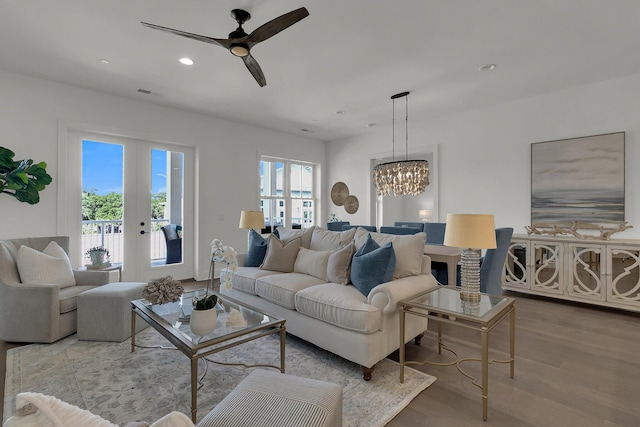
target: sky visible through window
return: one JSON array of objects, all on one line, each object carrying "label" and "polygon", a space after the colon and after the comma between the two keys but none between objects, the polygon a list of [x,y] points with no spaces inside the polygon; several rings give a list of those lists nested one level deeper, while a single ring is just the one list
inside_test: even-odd
[{"label": "sky visible through window", "polygon": [[[82,147],[82,182],[83,190],[95,192],[99,195],[104,195],[111,192],[122,193],[123,183],[123,145],[113,144],[84,140]],[[166,151],[154,149],[152,153],[152,194],[166,192]]]}]

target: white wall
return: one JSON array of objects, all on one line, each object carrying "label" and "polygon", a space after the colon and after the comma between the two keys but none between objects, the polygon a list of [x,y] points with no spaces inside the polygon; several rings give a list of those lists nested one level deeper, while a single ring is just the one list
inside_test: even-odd
[{"label": "white wall", "polygon": [[[204,279],[208,272],[209,242],[216,237],[239,250],[246,250],[246,230],[237,229],[240,209],[259,209],[258,178],[258,157],[263,154],[317,163],[325,170],[326,144],[322,142],[160,106],[132,99],[113,96],[65,85],[4,72],[0,73],[0,145],[13,150],[17,159],[30,158],[48,163],[47,171],[53,176],[53,183],[40,193],[41,201],[36,205],[28,205],[6,195],[0,195],[0,238],[55,235],[61,232],[56,214],[58,187],[58,129],[61,124],[71,124],[99,130],[108,129],[126,136],[197,147],[196,201],[196,230],[197,278]],[[327,221],[319,205],[319,219]]]},{"label": "white wall", "polygon": [[[640,150],[639,146],[640,124],[640,73],[622,78],[564,90],[444,117],[422,120],[414,118],[409,124],[411,133],[409,145],[416,144],[438,145],[439,185],[439,218],[444,221],[447,213],[495,213],[496,226],[513,226],[516,233],[526,233],[525,226],[530,224],[530,144],[536,142],[624,131],[626,135],[626,219],[634,228],[614,235],[614,238],[640,238],[640,197],[636,186],[640,179]],[[369,134],[328,143],[327,160],[331,167],[327,178],[329,182],[344,181],[355,194],[367,194],[371,184],[369,173],[369,157],[365,153],[375,153],[390,147],[389,126],[380,126],[372,129]],[[357,222],[369,219],[368,204],[360,202],[364,208],[351,218]]]}]

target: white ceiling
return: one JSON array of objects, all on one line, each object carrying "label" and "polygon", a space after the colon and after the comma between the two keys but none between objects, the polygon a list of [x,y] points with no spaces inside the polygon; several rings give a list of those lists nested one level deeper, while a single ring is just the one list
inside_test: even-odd
[{"label": "white ceiling", "polygon": [[[328,141],[368,132],[367,123],[388,124],[392,117],[390,95],[409,90],[410,120],[418,120],[569,87],[640,72],[640,0],[198,0],[0,0],[0,68],[10,71],[319,139]],[[311,15],[251,50],[266,75],[267,86],[261,89],[240,60],[221,47],[142,27],[141,21],[223,39],[237,26],[230,16],[231,8],[246,8],[253,16],[243,27],[248,33],[269,20],[304,5]],[[195,65],[187,68],[176,61],[185,55],[195,60]],[[494,71],[482,72],[478,68],[491,62],[498,65]],[[139,94],[138,89],[150,90],[152,95]]]}]

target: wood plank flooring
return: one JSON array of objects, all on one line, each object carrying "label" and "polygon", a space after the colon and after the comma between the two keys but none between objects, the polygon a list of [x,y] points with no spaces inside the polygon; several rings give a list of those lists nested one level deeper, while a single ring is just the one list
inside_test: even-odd
[{"label": "wood plank flooring", "polygon": [[[417,368],[437,377],[437,381],[413,400],[410,405],[389,423],[389,427],[430,426],[509,426],[607,427],[640,425],[640,315],[638,314],[507,292],[506,294],[516,298],[516,370],[514,379],[510,379],[508,364],[492,364],[489,368],[489,397],[488,422],[482,422],[481,390],[458,372],[455,367],[438,367],[427,365]],[[444,324],[443,331],[444,341],[462,357],[479,357],[479,334],[453,325]],[[435,341],[435,324],[432,320],[421,346],[407,345],[407,359],[452,360],[446,352],[438,356]],[[508,321],[504,321],[490,334],[490,357],[503,360],[508,354]],[[0,390],[4,391],[6,350],[16,345],[0,341]],[[480,363],[468,362],[463,367],[473,375],[480,376]],[[398,358],[397,352],[390,356],[394,361]]]}]

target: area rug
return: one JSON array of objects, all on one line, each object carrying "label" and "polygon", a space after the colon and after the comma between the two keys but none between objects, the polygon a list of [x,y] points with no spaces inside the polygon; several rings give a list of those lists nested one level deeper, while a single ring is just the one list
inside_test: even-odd
[{"label": "area rug", "polygon": [[[179,411],[190,415],[190,366],[188,358],[179,351],[142,348],[130,353],[130,339],[122,343],[111,343],[79,341],[75,335],[50,345],[35,344],[11,349],[7,352],[4,412],[5,421],[14,412],[16,395],[20,392],[31,391],[51,395],[101,416],[116,424],[123,424],[129,421],[143,421],[152,422],[171,411]],[[386,358],[377,364],[371,381],[365,383],[359,366],[293,336],[287,334],[286,353],[286,373],[343,385],[343,426],[384,426],[416,396],[434,382],[436,378],[411,368],[405,368],[405,383],[399,383],[399,364]],[[208,370],[198,394],[198,421],[202,418],[236,386],[253,368],[208,363]],[[279,337],[268,336],[210,356],[212,360],[250,364],[266,363],[279,366]],[[167,341],[151,327],[136,335],[136,343],[142,345],[170,345]]]}]

